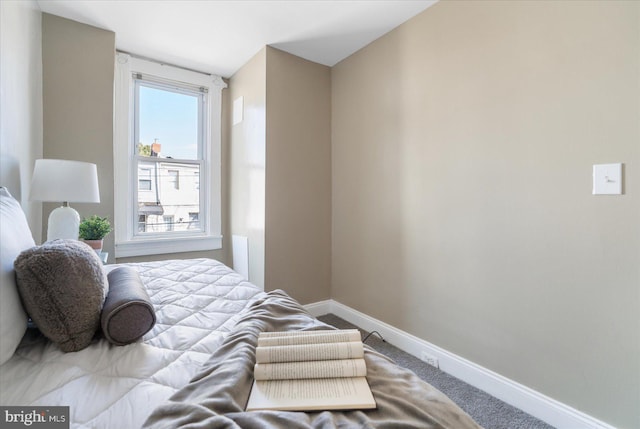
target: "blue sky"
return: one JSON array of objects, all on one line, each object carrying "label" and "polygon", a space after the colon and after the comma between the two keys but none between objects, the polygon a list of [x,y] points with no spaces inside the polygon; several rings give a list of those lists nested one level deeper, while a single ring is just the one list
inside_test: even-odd
[{"label": "blue sky", "polygon": [[144,144],[152,144],[156,138],[161,145],[161,156],[185,159],[197,159],[197,139],[198,97],[147,87],[141,85],[139,103],[139,140]]}]

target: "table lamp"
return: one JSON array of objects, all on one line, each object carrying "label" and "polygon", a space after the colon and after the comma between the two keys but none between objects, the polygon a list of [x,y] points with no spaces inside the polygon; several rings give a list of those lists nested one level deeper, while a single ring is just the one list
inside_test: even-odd
[{"label": "table lamp", "polygon": [[69,206],[69,202],[94,203],[100,203],[97,170],[96,164],[76,161],[52,159],[36,159],[31,185],[30,200],[49,202],[63,202],[62,206],[53,210],[48,218],[47,241],[58,239],[78,239],[80,218],[78,212]]}]

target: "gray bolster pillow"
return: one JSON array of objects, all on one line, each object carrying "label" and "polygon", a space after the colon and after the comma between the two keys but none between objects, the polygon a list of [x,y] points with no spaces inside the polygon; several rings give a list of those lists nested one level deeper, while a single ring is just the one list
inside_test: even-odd
[{"label": "gray bolster pillow", "polygon": [[136,341],[154,327],[156,320],[155,311],[148,294],[136,270],[130,267],[118,267],[108,273],[109,291],[102,311],[101,320],[102,331],[107,340],[116,345],[125,345]]}]

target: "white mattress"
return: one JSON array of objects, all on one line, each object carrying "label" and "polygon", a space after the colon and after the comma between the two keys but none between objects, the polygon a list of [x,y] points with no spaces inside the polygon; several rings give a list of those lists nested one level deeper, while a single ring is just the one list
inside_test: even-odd
[{"label": "white mattress", "polygon": [[33,330],[29,330],[13,357],[0,368],[0,405],[70,406],[71,428],[138,428],[155,407],[187,383],[222,342],[229,331],[254,300],[264,295],[259,289],[219,262],[207,259],[192,259],[132,264],[128,264],[138,270],[155,307],[157,319],[156,325],[140,342],[120,347],[111,345],[104,339],[96,340],[86,349],[73,353],[64,353]]}]

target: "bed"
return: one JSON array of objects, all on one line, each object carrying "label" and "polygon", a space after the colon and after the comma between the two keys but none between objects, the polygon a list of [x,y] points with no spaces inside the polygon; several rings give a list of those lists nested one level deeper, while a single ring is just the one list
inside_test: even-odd
[{"label": "bed", "polygon": [[[376,410],[314,413],[268,411],[244,412],[252,381],[255,345],[260,331],[328,329],[326,325],[314,318],[283,291],[263,292],[220,262],[208,258],[129,264],[138,274],[155,309],[156,323],[139,341],[123,346],[117,346],[109,342],[98,332],[87,347],[79,351],[66,353],[42,335],[38,329],[27,329],[11,356],[0,366],[0,406],[69,406],[71,428],[255,428],[352,427],[479,428],[477,424],[443,394],[372,349],[366,348],[367,378],[378,406]],[[6,215],[16,216],[14,212],[4,210],[2,219],[3,269],[9,267],[19,249],[6,249],[8,226],[12,225],[12,235],[17,230],[15,218],[8,224]],[[3,276],[2,297],[6,301],[9,281]],[[5,209],[10,197],[0,193]],[[22,244],[26,247],[34,244],[27,239]]]}]

